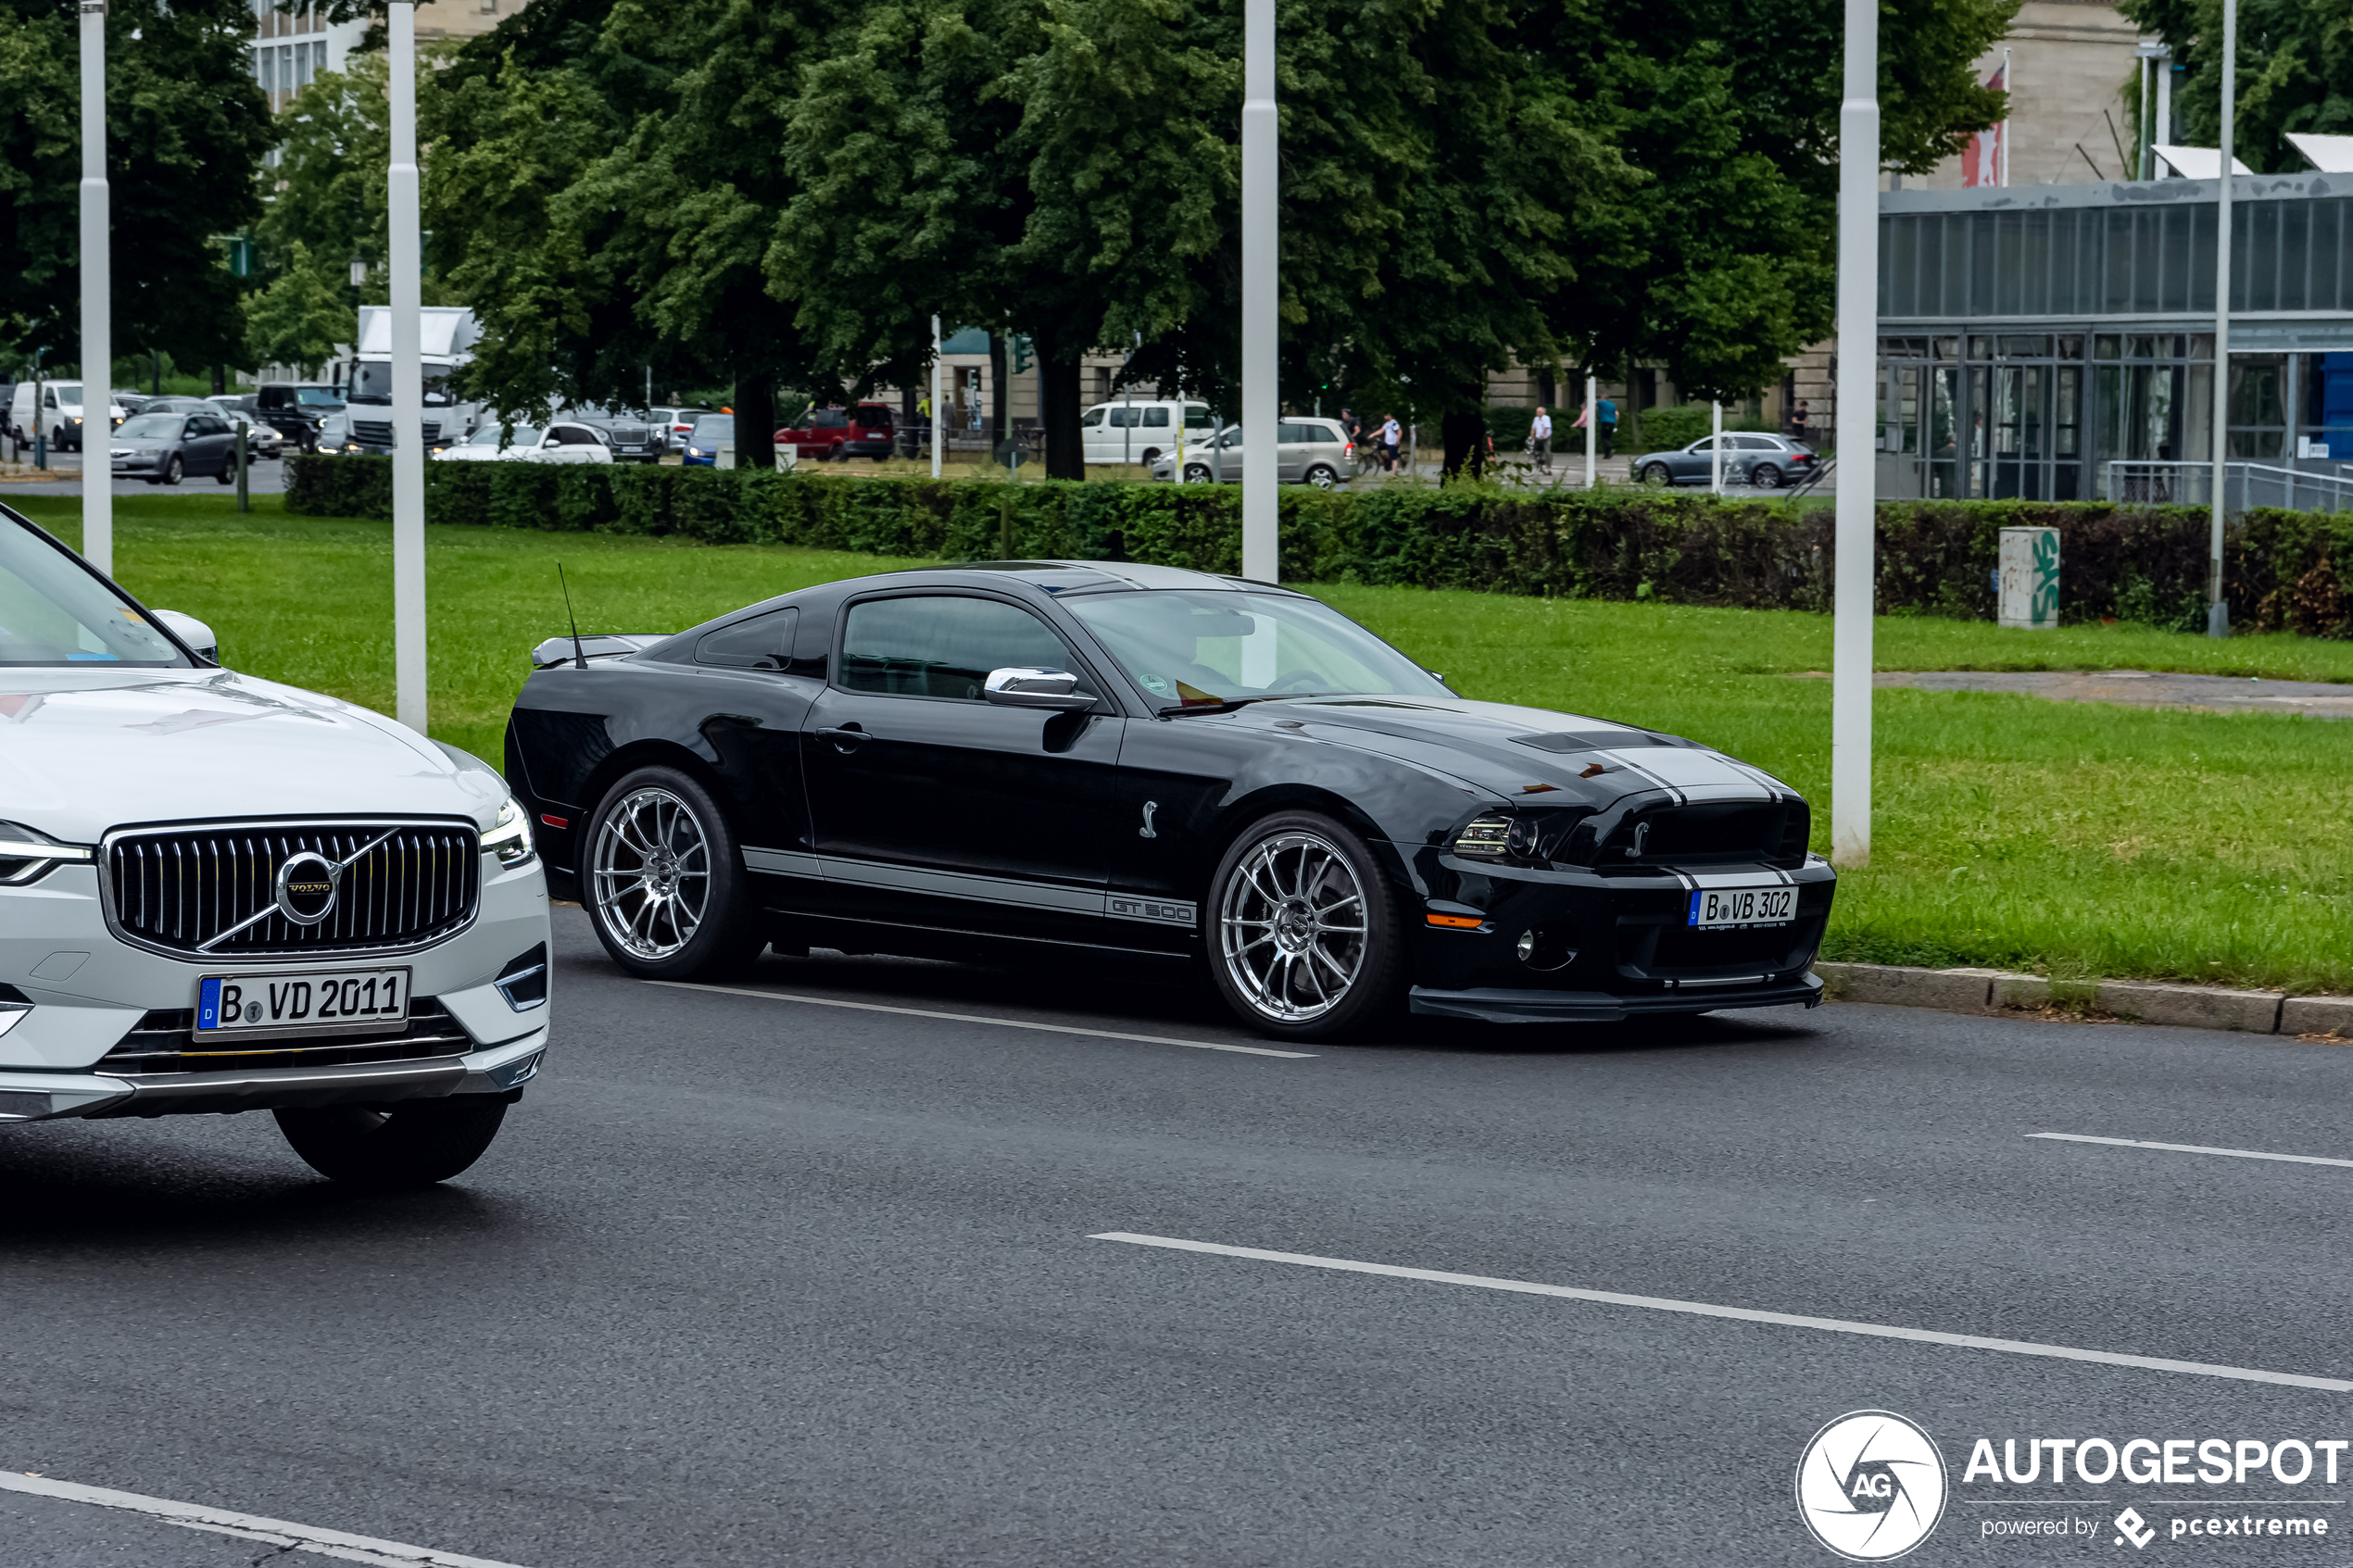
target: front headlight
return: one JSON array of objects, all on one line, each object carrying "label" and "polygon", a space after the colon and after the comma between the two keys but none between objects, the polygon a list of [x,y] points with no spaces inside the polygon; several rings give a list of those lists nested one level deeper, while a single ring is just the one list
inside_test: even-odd
[{"label": "front headlight", "polygon": [[493,826],[481,835],[480,844],[483,850],[496,855],[502,867],[516,867],[529,862],[535,854],[528,816],[519,802],[510,795],[503,804]]},{"label": "front headlight", "polygon": [[1496,813],[1480,816],[1466,825],[1453,844],[1453,852],[1463,858],[1488,859],[1527,859],[1537,856],[1541,823],[1527,817]]},{"label": "front headlight", "polygon": [[86,847],[61,844],[38,832],[18,823],[0,822],[0,885],[20,885],[39,879],[59,863],[69,860],[89,861],[94,852]]}]

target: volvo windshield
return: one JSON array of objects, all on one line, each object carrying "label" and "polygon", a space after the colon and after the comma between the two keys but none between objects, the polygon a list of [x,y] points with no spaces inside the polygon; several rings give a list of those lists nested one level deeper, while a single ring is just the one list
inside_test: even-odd
[{"label": "volvo windshield", "polygon": [[0,666],[111,665],[153,668],[190,668],[191,660],[136,608],[80,565],[71,556],[26,524],[0,519]]}]

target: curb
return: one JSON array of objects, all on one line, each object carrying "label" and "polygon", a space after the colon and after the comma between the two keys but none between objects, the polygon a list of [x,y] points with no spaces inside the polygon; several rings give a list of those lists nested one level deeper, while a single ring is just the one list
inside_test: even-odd
[{"label": "curb", "polygon": [[2061,1009],[2145,1024],[2353,1040],[2353,997],[2290,997],[2281,993],[2143,982],[2056,982],[2033,975],[1975,968],[1943,970],[1856,963],[1818,962],[1812,967],[1824,983],[1826,999],[1918,1007],[1978,1015]]}]

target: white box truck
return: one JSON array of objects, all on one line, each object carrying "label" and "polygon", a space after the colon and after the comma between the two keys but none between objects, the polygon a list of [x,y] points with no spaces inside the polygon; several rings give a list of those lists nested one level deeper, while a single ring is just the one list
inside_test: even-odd
[{"label": "white box truck", "polygon": [[[481,423],[482,407],[476,404],[453,400],[449,388],[451,373],[472,359],[472,348],[482,336],[479,323],[470,307],[429,307],[421,308],[421,354],[423,397],[422,433],[428,454],[464,442]],[[392,413],[391,310],[388,306],[359,306],[359,342],[354,358],[338,368],[345,381],[349,450],[377,454],[389,453],[393,446]]]}]

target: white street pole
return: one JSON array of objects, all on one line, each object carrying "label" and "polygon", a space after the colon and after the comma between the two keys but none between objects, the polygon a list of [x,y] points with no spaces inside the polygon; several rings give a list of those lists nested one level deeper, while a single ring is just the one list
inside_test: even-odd
[{"label": "white street pole", "polygon": [[1590,492],[1597,486],[1597,458],[1599,424],[1597,378],[1590,375],[1586,379],[1585,417],[1585,488]]},{"label": "white street pole", "polygon": [[2152,117],[2151,91],[2152,80],[2152,59],[2144,53],[2140,58],[2139,93],[2139,112],[2136,118],[2138,146],[2132,178],[2137,181],[2146,180],[2151,141],[2150,127]]},{"label": "white street pole", "polygon": [[2208,636],[2228,637],[2229,617],[2223,577],[2224,527],[2226,509],[2230,296],[2232,282],[2233,208],[2233,165],[2237,0],[2224,0],[2221,58],[2221,110],[2218,181],[2218,223],[2211,433],[2212,458],[2210,521]]},{"label": "white street pole", "polygon": [[[2011,122],[2007,113],[2001,128],[2000,142],[1999,185],[2005,188],[2010,186],[2011,153]],[[2005,47],[2003,75],[2006,102],[2015,103],[2015,86],[2011,51]]]},{"label": "white street pole", "polygon": [[426,733],[428,688],[421,344],[421,244],[419,171],[416,164],[414,6],[410,0],[396,0],[387,7],[390,100],[389,206],[393,449],[393,531],[396,719],[421,734]]},{"label": "white street pole", "polygon": [[940,318],[936,314],[931,318],[934,352],[931,383],[931,477],[937,481],[941,476],[946,427],[944,403],[944,345]]},{"label": "white street pole", "polygon": [[1877,95],[1878,0],[1846,0],[1843,103],[1840,120],[1841,188],[1837,288],[1839,355],[1836,386],[1836,434],[1842,464],[1835,493],[1835,553],[1831,852],[1834,862],[1850,867],[1867,866],[1869,857],[1875,538],[1874,460],[1878,248],[1878,182],[1881,140]]},{"label": "white street pole", "polygon": [[1711,495],[1721,496],[1723,483],[1723,452],[1722,410],[1720,400],[1711,400]]},{"label": "white street pole", "polygon": [[1277,136],[1274,0],[1245,0],[1245,94],[1241,127],[1242,405],[1243,577],[1271,583],[1278,579],[1277,461]]},{"label": "white street pole", "polygon": [[[2170,144],[2172,136],[2171,98],[2172,86],[2171,57],[2169,50],[2158,57],[2158,67],[2157,121],[2152,137],[2152,143]],[[2150,166],[2151,177],[2155,177],[2153,161]]]},{"label": "white street pole", "polygon": [[107,142],[105,26],[107,7],[103,0],[82,0],[80,18],[82,163],[80,194],[82,327],[83,534],[82,554],[101,573],[113,574],[111,485],[111,387],[109,196],[106,160]]}]

